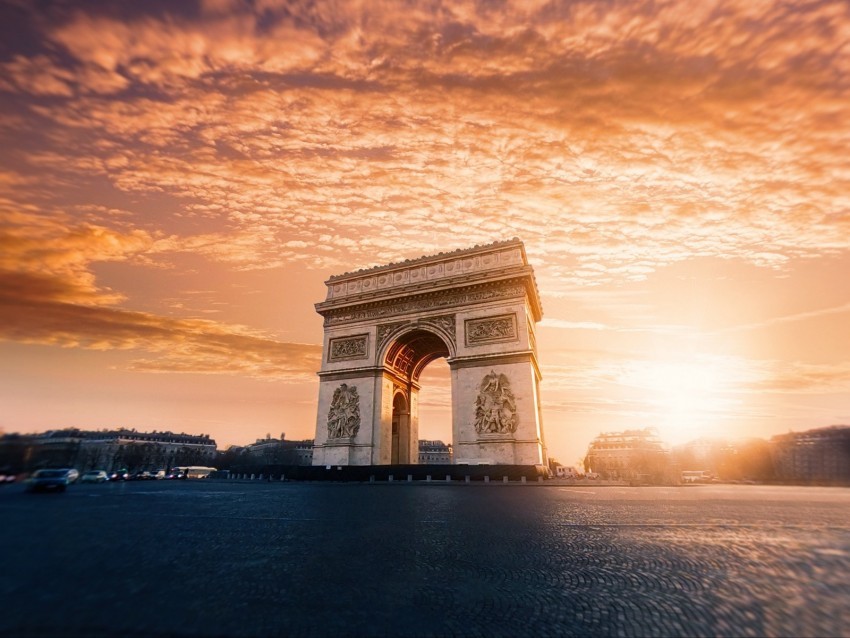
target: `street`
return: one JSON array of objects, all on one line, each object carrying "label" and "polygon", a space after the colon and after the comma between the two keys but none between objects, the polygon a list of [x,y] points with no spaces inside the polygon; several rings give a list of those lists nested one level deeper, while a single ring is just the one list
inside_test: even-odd
[{"label": "street", "polygon": [[359,484],[279,483],[191,480],[70,486],[65,494],[27,494],[21,484],[0,488],[0,541],[2,549],[0,634],[10,636],[541,636],[847,636],[850,629],[850,489],[741,486],[707,486],[664,488],[500,484]]}]

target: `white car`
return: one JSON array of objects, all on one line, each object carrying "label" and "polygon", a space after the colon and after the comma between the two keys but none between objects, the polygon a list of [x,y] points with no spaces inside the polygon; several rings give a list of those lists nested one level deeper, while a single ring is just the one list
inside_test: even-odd
[{"label": "white car", "polygon": [[102,470],[92,470],[83,474],[79,481],[82,483],[102,483],[108,481],[108,476],[106,472]]}]

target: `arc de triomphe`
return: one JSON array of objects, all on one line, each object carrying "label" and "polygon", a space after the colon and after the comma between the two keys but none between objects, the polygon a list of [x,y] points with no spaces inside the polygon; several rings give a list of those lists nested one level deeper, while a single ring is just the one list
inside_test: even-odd
[{"label": "arc de triomphe", "polygon": [[327,298],[315,307],[324,318],[324,341],[313,465],[363,465],[416,464],[418,460],[418,401],[420,372],[434,359],[446,357],[451,374],[454,463],[538,465],[547,461],[540,411],[539,372],[534,329],[543,316],[534,275],[521,240],[515,239],[334,276],[327,280]]}]

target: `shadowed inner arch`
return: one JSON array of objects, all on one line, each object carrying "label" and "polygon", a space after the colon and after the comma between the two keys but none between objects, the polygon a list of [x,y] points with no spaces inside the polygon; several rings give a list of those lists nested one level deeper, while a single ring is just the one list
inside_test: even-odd
[{"label": "shadowed inner arch", "polygon": [[424,330],[416,330],[400,336],[388,350],[386,356],[385,364],[401,376],[417,383],[423,369],[431,362],[442,357],[447,357],[451,354],[446,344],[438,335]]}]

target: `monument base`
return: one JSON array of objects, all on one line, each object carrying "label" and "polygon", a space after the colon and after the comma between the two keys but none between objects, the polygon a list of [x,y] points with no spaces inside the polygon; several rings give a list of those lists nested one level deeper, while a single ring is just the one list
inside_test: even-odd
[{"label": "monument base", "polygon": [[302,481],[372,482],[438,482],[447,483],[486,482],[504,482],[507,477],[507,482],[536,482],[540,479],[548,479],[548,469],[542,465],[471,465],[453,464],[417,465],[344,465],[304,466],[268,465],[260,466],[241,466],[231,470],[231,478],[236,477],[263,476],[264,480],[277,481],[283,480]]}]

